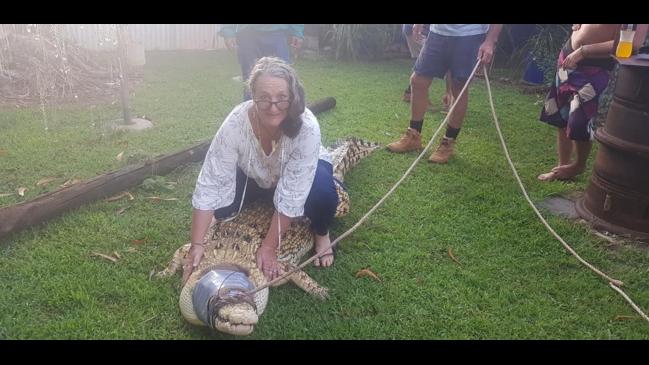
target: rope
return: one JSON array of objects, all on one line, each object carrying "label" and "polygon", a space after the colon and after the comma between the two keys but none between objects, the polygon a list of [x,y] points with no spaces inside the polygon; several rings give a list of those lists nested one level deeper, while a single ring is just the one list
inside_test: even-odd
[{"label": "rope", "polygon": [[643,318],[649,322],[649,318],[633,302],[619,287],[623,285],[623,282],[619,280],[611,278],[581,258],[552,228],[538,210],[530,198],[518,174],[510,156],[501,131],[495,111],[489,80],[487,73],[486,67],[484,67],[484,73],[488,94],[492,114],[494,122],[501,144],[510,167],[526,200],[544,225],[552,234],[571,254],[577,258],[577,260],[596,273],[607,280],[612,288],[622,295]]},{"label": "rope", "polygon": [[[577,260],[596,273],[607,280],[610,286],[624,298],[632,307],[637,312],[646,320],[649,322],[649,318],[619,287],[625,284],[621,281],[610,277],[581,258],[556,232],[548,223],[536,207],[530,198],[519,176],[510,156],[501,131],[495,111],[487,69],[483,65],[483,69],[492,115],[499,139],[507,160],[522,192],[525,198],[535,213],[544,225],[550,232]],[[325,251],[334,246],[353,232],[389,197],[411,172],[419,161],[426,153],[434,141],[440,130],[444,126],[454,110],[458,100],[461,98],[474,76],[476,71],[480,64],[478,60],[464,86],[456,98],[446,116],[434,133],[427,145],[402,176],[386,194],[353,226],[333,241],[328,247],[321,251]],[[273,280],[255,289],[248,292],[248,294],[253,295],[257,292],[271,286],[300,270],[320,256],[320,252],[316,254],[298,266]]]}]

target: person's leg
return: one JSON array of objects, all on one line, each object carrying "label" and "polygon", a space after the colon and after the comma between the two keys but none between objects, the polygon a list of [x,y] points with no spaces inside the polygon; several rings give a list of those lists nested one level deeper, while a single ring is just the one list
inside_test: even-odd
[{"label": "person's leg", "polygon": [[447,163],[453,154],[455,141],[463,124],[468,105],[468,88],[464,93],[461,98],[458,98],[460,92],[464,86],[465,82],[453,79],[451,83],[451,87],[453,98],[457,101],[453,110],[449,118],[445,135],[440,141],[440,143],[436,150],[432,153],[428,160],[428,162],[442,164]]},{"label": "person's leg", "polygon": [[571,159],[573,143],[568,137],[566,129],[570,107],[569,103],[570,97],[565,86],[561,86],[569,80],[560,78],[561,65],[565,57],[564,52],[560,51],[557,61],[557,68],[554,80],[546,97],[540,115],[539,120],[557,128],[557,137],[556,141],[557,145],[558,164],[548,172],[540,174],[537,178],[541,181],[551,181],[557,178],[554,170],[562,165],[569,164]]},{"label": "person's leg", "polygon": [[558,166],[566,165],[570,163],[572,155],[573,148],[573,144],[566,132],[566,128],[557,128],[557,138]]},{"label": "person's leg", "polygon": [[444,79],[445,81],[445,93],[442,101],[443,105],[443,112],[447,112],[450,108],[453,103],[454,99],[452,91],[452,80],[451,76],[450,71],[448,72],[447,72]]},{"label": "person's leg", "polygon": [[[556,179],[569,180],[574,178],[585,170],[587,162],[592,146],[592,136],[601,94],[605,90],[609,80],[609,72],[604,69],[593,67],[580,67],[569,73],[565,82],[568,87],[564,87],[564,98],[558,97],[558,101],[564,99],[560,113],[567,117],[566,127],[558,137],[559,166],[552,169],[551,173],[539,176],[539,180],[550,181]],[[571,163],[571,154],[574,144],[576,159]],[[546,100],[546,109],[548,104]]]},{"label": "person's leg", "polygon": [[[411,121],[420,121],[423,125],[423,121],[428,105],[429,95],[428,95],[430,86],[432,82],[432,78],[431,78],[413,73],[411,77],[411,92],[412,96],[411,101]],[[414,128],[421,132],[422,125],[419,125]]]},{"label": "person's leg", "polygon": [[552,170],[555,179],[565,180],[569,180],[574,178],[580,174],[585,170],[587,162],[592,146],[592,141],[574,141],[576,153],[576,158],[574,162],[556,167]]},{"label": "person's leg", "polygon": [[409,103],[410,103],[411,99],[411,86],[409,83],[407,87],[404,91],[403,97],[403,101]]},{"label": "person's leg", "polygon": [[[228,218],[238,213],[241,203],[241,199],[244,198],[244,205],[264,195],[272,196],[272,189],[263,189],[257,185],[253,178],[247,178],[244,172],[239,168],[237,168],[235,197],[232,203],[228,206],[214,210],[214,217],[218,219]],[[245,186],[245,199],[243,196]],[[247,180],[247,186],[246,183],[246,178]]]},{"label": "person's leg", "polygon": [[320,266],[327,267],[332,265],[334,260],[333,252],[333,248],[327,248],[331,243],[329,235],[329,228],[332,224],[338,203],[338,197],[333,177],[333,168],[331,164],[323,160],[319,160],[314,180],[308,197],[304,207],[304,215],[308,217],[312,223],[311,227],[314,233],[315,243],[315,251],[322,254],[318,259],[314,260],[314,266]]},{"label": "person's leg", "polygon": [[566,128],[557,128],[557,142],[558,164],[550,172],[541,174],[538,177],[539,180],[544,181],[551,181],[558,178],[555,169],[565,165],[569,165],[571,161],[572,152],[573,148],[573,141],[569,139],[566,132]]},{"label": "person's leg", "polygon": [[477,61],[477,56],[478,50],[486,35],[479,35],[455,37],[449,45],[450,59],[450,73],[446,76],[451,78],[451,89],[455,105],[453,111],[449,117],[445,136],[441,139],[440,144],[436,150],[429,158],[429,162],[442,164],[447,162],[453,154],[455,141],[463,124],[468,105],[468,89],[459,97],[460,92],[466,83]]},{"label": "person's leg", "polygon": [[[243,31],[237,34],[237,53],[239,62],[241,69],[242,81],[246,84],[253,66],[260,57],[260,50],[258,42],[259,42],[258,36],[259,32],[251,31]],[[250,92],[247,87],[244,87],[243,98],[244,102],[251,99]]]},{"label": "person's leg", "polygon": [[[578,93],[575,94],[571,104],[568,123],[566,130],[565,140],[574,145],[575,152],[576,157],[574,162],[562,163],[557,167],[552,170],[557,178],[567,180],[574,178],[585,170],[588,158],[592,147],[591,138],[591,131],[589,127],[594,121],[597,116],[598,98],[597,90],[591,85],[597,85],[597,80],[593,78],[593,81],[580,89]],[[605,87],[600,81],[599,90],[603,91]],[[583,89],[592,90],[592,92],[587,92]],[[559,151],[561,154],[561,145],[559,145]],[[565,150],[569,150],[566,146]],[[564,151],[566,155],[568,152]]]},{"label": "person's leg", "polygon": [[[450,50],[452,57],[450,61],[450,69],[447,75],[451,80],[450,84],[453,98],[457,99],[461,91],[471,74],[477,62],[477,57],[479,48],[485,38],[484,34],[470,36],[454,37],[452,46]],[[459,130],[463,124],[468,105],[468,87],[461,99],[458,100],[455,108],[452,114],[449,118],[448,126]]]},{"label": "person's leg", "polygon": [[448,69],[446,59],[446,44],[449,38],[431,33],[427,39],[418,57],[414,67],[414,71],[411,76],[411,117],[410,126],[402,137],[398,141],[388,144],[387,147],[390,151],[399,153],[421,149],[421,131],[423,127],[423,121],[428,105],[428,90],[434,77],[442,78]]},{"label": "person's leg", "polygon": [[451,82],[451,89],[453,98],[457,100],[455,108],[453,112],[449,117],[448,127],[454,128],[459,130],[462,127],[468,106],[468,87],[460,99],[459,96],[460,92],[465,85],[465,81],[461,81],[453,79]]}]

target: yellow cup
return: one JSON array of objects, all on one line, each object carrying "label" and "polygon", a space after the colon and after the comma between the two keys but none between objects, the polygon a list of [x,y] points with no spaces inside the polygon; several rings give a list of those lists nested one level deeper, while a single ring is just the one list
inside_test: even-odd
[{"label": "yellow cup", "polygon": [[633,44],[633,40],[635,31],[631,30],[622,30],[620,33],[620,37],[619,42],[617,46],[616,52],[616,56],[620,58],[627,58],[631,56],[632,52]]}]

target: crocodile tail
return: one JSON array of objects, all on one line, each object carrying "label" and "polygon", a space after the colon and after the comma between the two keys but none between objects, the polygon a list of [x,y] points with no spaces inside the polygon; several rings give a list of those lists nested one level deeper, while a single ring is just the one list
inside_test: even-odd
[{"label": "crocodile tail", "polygon": [[378,143],[369,142],[353,137],[351,137],[336,144],[331,153],[332,157],[336,190],[339,198],[339,202],[335,214],[336,218],[344,216],[349,212],[350,206],[350,199],[345,187],[342,183],[345,174],[355,166],[362,159],[370,154],[379,147]]},{"label": "crocodile tail", "polygon": [[340,181],[344,181],[344,175],[355,166],[357,165],[359,161],[370,154],[379,147],[379,144],[374,142],[370,142],[354,137],[349,138],[337,143],[331,152],[332,156],[334,176]]}]

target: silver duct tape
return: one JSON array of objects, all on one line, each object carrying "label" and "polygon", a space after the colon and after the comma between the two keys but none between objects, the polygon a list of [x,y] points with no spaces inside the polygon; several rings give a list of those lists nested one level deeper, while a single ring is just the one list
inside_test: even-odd
[{"label": "silver duct tape", "polygon": [[194,310],[198,318],[208,326],[210,322],[209,320],[208,305],[210,298],[216,295],[220,295],[225,296],[239,292],[245,292],[255,289],[254,285],[244,273],[232,270],[214,269],[208,272],[198,281],[193,290],[192,299]]}]

